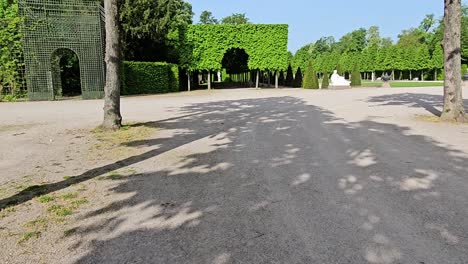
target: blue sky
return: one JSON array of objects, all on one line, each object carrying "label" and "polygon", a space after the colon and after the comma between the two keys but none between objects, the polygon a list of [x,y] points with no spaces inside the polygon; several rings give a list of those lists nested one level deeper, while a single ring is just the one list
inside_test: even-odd
[{"label": "blue sky", "polygon": [[293,52],[304,45],[315,41],[323,36],[334,36],[337,40],[343,35],[355,29],[362,27],[366,28],[375,25],[380,27],[381,36],[396,39],[401,30],[418,26],[426,14],[434,13],[438,18],[443,16],[444,0],[399,0],[385,1],[365,0],[289,0],[283,1],[269,0],[188,0],[192,5],[195,13],[194,22],[198,22],[200,13],[204,10],[210,10],[218,20],[233,13],[246,13],[248,18],[254,23],[280,23],[289,24],[289,49]]}]

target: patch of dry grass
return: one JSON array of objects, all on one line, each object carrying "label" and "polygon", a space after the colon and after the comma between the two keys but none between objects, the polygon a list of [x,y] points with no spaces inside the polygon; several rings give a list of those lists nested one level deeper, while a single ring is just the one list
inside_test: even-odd
[{"label": "patch of dry grass", "polygon": [[440,123],[441,122],[440,117],[433,115],[416,115],[415,119],[419,121],[432,122],[436,123]]},{"label": "patch of dry grass", "polygon": [[157,129],[153,127],[143,126],[124,125],[120,130],[114,131],[105,131],[100,128],[97,128],[91,131],[96,140],[95,144],[91,146],[89,153],[89,158],[94,159],[97,157],[106,160],[122,159],[134,155],[137,151],[138,147],[129,146],[126,144],[136,141],[142,141],[148,139]]},{"label": "patch of dry grass", "polygon": [[454,122],[448,121],[442,121],[439,116],[433,115],[416,115],[415,119],[419,121],[429,122],[436,123],[446,124],[461,125],[466,125],[467,123]]}]

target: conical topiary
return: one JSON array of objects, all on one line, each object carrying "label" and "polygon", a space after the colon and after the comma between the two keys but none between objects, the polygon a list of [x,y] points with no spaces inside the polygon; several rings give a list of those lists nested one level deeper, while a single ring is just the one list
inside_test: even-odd
[{"label": "conical topiary", "polygon": [[353,69],[351,75],[351,86],[361,86],[361,76],[360,72],[359,67],[357,64],[354,64]]},{"label": "conical topiary", "polygon": [[285,72],[281,71],[279,77],[279,85],[283,86],[284,84],[285,86],[285,78],[284,73]]},{"label": "conical topiary", "polygon": [[328,72],[325,72],[323,75],[323,77],[321,89],[328,89],[329,87],[329,76]]},{"label": "conical topiary", "polygon": [[293,87],[298,88],[302,87],[303,78],[301,69],[299,68],[301,67],[299,67],[296,72],[294,80]]},{"label": "conical topiary", "polygon": [[319,84],[316,72],[312,61],[310,61],[306,69],[303,82],[303,88],[308,89],[319,89]]},{"label": "conical topiary", "polygon": [[289,65],[287,71],[286,76],[285,85],[289,87],[292,87],[293,85],[294,80],[293,73],[291,65]]}]

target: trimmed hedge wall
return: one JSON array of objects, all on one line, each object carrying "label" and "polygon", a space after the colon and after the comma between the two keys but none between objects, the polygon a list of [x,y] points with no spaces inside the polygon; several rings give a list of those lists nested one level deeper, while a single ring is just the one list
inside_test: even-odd
[{"label": "trimmed hedge wall", "polygon": [[179,78],[179,70],[177,65],[161,62],[141,62],[125,61],[123,65],[124,76],[123,80],[122,95],[147,94],[154,94],[163,93],[178,92],[180,83]]}]

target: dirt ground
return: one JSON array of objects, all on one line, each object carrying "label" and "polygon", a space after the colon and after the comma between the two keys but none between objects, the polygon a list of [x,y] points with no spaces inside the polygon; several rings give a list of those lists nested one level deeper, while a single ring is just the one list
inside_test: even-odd
[{"label": "dirt ground", "polygon": [[442,110],[442,88],[368,88],[334,91],[314,91],[298,89],[246,89],[199,91],[153,96],[126,97],[122,99],[122,114],[126,125],[122,131],[110,134],[94,129],[101,123],[103,102],[99,100],[46,102],[0,103],[0,263],[427,263],[467,263],[468,254],[468,125],[441,123],[434,117]]}]

